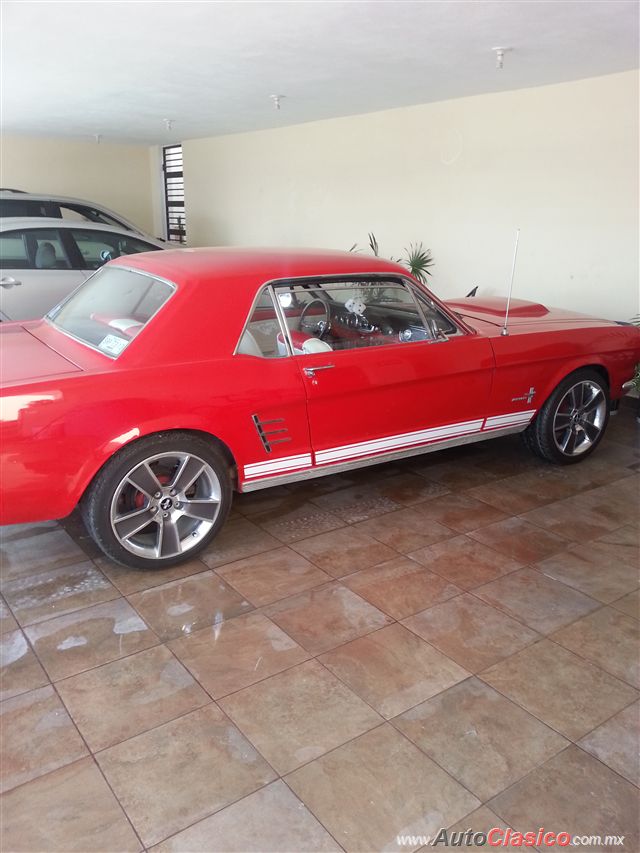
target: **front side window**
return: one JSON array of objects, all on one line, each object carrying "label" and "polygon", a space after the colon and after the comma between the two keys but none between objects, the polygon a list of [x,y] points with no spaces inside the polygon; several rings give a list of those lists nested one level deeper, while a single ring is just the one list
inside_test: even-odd
[{"label": "front side window", "polygon": [[135,237],[116,233],[86,229],[73,228],[69,230],[77,246],[82,259],[82,269],[95,270],[108,261],[121,256],[143,252],[160,250],[155,246]]},{"label": "front side window", "polygon": [[31,266],[28,255],[26,243],[23,232],[14,231],[0,233],[0,264],[2,269],[27,269]]},{"label": "front side window", "polygon": [[2,269],[68,270],[72,266],[58,231],[54,229],[26,229],[4,232],[0,237],[0,251]]},{"label": "front side window", "polygon": [[457,328],[426,299],[419,305],[413,288],[399,281],[339,282],[310,281],[303,284],[293,283],[276,287],[276,294],[285,317],[295,354],[300,355],[324,351],[334,351],[388,345],[405,345],[411,343],[436,340],[442,334],[454,334]]},{"label": "front side window", "polygon": [[114,266],[102,269],[92,276],[68,298],[50,312],[46,317],[53,325],[89,346],[114,358],[120,355],[170,297],[175,289],[173,285],[148,275]]}]

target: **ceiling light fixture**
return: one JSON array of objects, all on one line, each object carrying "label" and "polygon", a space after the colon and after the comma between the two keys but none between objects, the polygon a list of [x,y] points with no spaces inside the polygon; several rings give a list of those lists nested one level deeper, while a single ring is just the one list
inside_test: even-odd
[{"label": "ceiling light fixture", "polygon": [[496,58],[496,69],[500,70],[503,69],[504,61],[504,54],[513,50],[513,48],[509,47],[495,47],[491,49],[495,52]]},{"label": "ceiling light fixture", "polygon": [[174,121],[171,119],[165,118],[163,120],[167,131],[171,131],[173,126]]},{"label": "ceiling light fixture", "polygon": [[279,111],[281,108],[281,99],[287,97],[284,95],[273,94],[269,96],[273,102],[274,109]]}]

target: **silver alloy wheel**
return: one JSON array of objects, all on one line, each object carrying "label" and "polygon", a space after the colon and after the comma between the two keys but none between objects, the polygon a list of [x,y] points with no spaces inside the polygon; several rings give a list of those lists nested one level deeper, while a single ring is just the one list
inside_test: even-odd
[{"label": "silver alloy wheel", "polygon": [[602,388],[596,382],[585,380],[574,384],[565,394],[557,407],[553,422],[553,435],[556,446],[565,456],[577,456],[587,451],[599,437],[605,424],[607,401]]},{"label": "silver alloy wheel", "polygon": [[115,490],[111,503],[110,516],[112,530],[119,543],[131,553],[149,559],[160,559],[178,556],[196,546],[211,529],[220,511],[221,487],[219,479],[211,465],[191,453],[169,452],[152,456],[135,465],[122,479]]}]

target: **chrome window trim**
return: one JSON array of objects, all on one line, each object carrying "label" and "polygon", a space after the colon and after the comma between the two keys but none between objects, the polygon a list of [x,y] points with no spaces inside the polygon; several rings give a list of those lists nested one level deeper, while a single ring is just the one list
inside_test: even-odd
[{"label": "chrome window trim", "polygon": [[[271,282],[266,282],[260,286],[252,302],[244,325],[232,354],[233,356],[242,355],[238,351],[243,337],[248,327],[261,295],[265,292],[269,293],[277,320],[287,349],[287,354],[278,358],[286,358],[294,354],[288,332],[288,328],[283,320],[283,316],[275,294],[274,288]],[[273,360],[263,355],[260,357],[267,362]]]},{"label": "chrome window trim", "polygon": [[[44,316],[43,320],[58,332],[96,352],[114,361],[121,357],[129,347],[133,340],[129,342],[122,352],[117,355],[111,355],[80,338],[55,324],[54,319],[50,315],[54,312],[58,313],[69,300],[97,274],[106,268],[104,264],[90,275],[59,303]],[[117,269],[124,269],[130,272],[136,273],[166,284],[171,288],[171,292],[162,304],[148,319],[144,324],[140,333],[141,335],[151,322],[170,300],[178,289],[178,284],[161,276],[155,275],[146,271],[122,265],[117,265]]]},{"label": "chrome window trim", "polygon": [[[276,288],[290,287],[291,291],[305,282],[311,283],[331,279],[327,284],[321,284],[322,289],[326,291],[344,289],[346,284],[355,284],[359,282],[365,285],[375,286],[372,282],[379,281],[398,285],[409,291],[415,310],[423,324],[424,332],[428,330],[424,310],[418,299],[417,294],[421,292],[414,281],[400,273],[387,275],[382,273],[354,273],[351,277],[336,275],[308,276],[269,281],[275,295]],[[444,333],[447,340],[452,338],[469,334],[445,311],[442,311],[439,304],[433,302],[433,310],[441,313],[454,327],[456,331],[450,334]],[[290,354],[294,354],[292,341],[290,337],[290,331],[285,321],[285,338],[290,349]],[[411,344],[433,344],[437,339],[405,342]],[[277,310],[281,309],[278,298],[275,298]],[[424,293],[424,298],[432,302],[428,294]],[[391,344],[379,344],[383,347]]]}]

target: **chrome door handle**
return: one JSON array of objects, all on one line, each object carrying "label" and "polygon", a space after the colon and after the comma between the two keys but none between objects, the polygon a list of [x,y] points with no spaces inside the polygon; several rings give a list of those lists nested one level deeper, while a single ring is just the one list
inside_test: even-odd
[{"label": "chrome door handle", "polygon": [[23,281],[21,281],[9,276],[3,276],[0,280],[0,286],[7,288],[12,288],[10,287],[21,285]]},{"label": "chrome door handle", "polygon": [[323,365],[312,367],[304,367],[303,370],[306,376],[313,378],[316,371],[323,370],[331,369],[335,367],[332,363],[327,365]]}]

